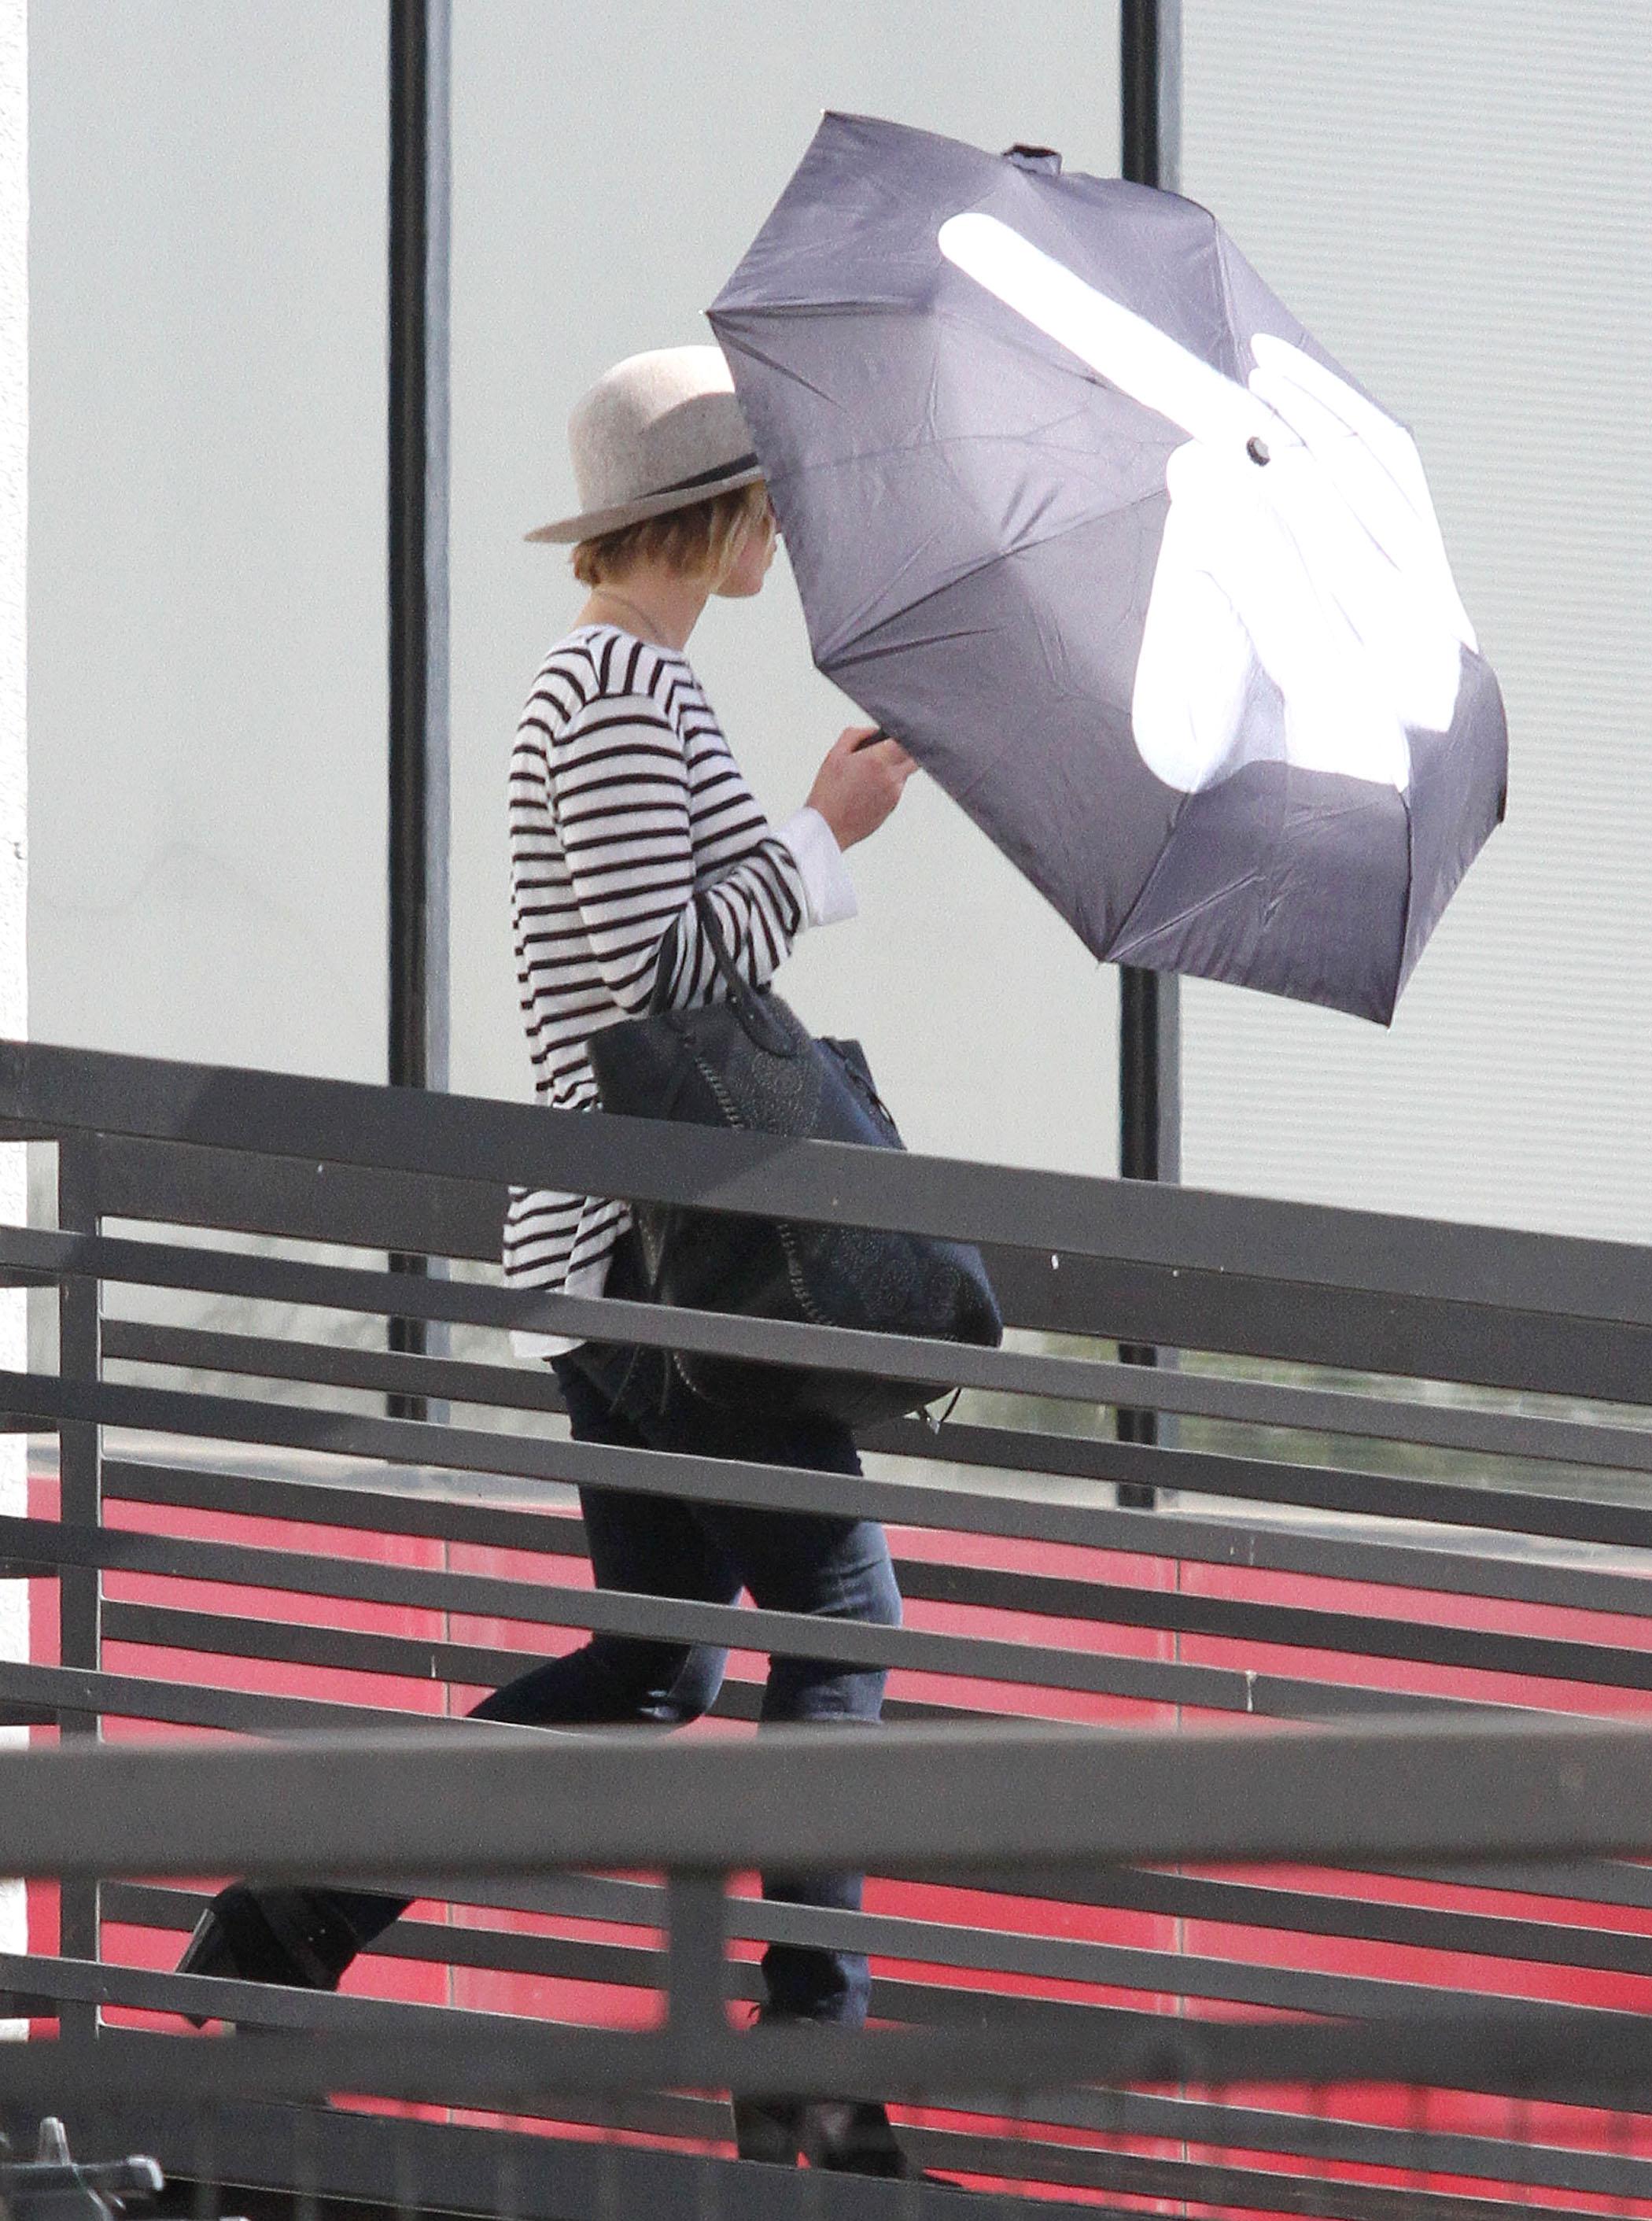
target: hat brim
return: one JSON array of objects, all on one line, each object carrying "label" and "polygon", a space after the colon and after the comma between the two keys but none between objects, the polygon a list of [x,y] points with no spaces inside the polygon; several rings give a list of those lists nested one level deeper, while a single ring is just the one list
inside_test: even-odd
[{"label": "hat brim", "polygon": [[673,489],[607,509],[589,511],[548,523],[524,535],[529,542],[572,544],[600,536],[633,524],[710,499],[723,493],[760,482],[766,474],[760,464],[742,460],[725,473],[712,473],[691,487]]}]

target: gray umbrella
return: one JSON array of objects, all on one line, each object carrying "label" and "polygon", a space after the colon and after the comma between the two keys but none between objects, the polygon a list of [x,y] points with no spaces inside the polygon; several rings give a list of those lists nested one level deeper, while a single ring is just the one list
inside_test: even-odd
[{"label": "gray umbrella", "polygon": [[1004,157],[879,120],[828,114],[792,180],[709,315],[729,360],[786,538],[819,667],[905,744],[1102,959],[1229,980],[1386,1022],[1452,891],[1502,813],[1507,754],[1501,697],[1455,588],[1413,441],[1292,318],[1202,208],[1171,194],[1060,171],[1058,156],[1020,148]]}]

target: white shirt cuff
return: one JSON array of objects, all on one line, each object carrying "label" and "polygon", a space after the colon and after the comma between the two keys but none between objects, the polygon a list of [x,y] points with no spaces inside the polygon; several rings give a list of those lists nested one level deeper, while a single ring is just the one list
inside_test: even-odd
[{"label": "white shirt cuff", "polygon": [[812,926],[831,924],[854,917],[859,910],[855,891],[836,840],[822,814],[806,805],[776,829],[778,835],[790,848],[798,865],[804,885],[807,923]]}]

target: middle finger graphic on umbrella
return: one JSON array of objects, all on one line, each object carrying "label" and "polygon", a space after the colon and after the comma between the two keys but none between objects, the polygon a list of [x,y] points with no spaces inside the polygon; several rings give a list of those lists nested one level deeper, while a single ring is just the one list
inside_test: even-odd
[{"label": "middle finger graphic on umbrella", "polygon": [[1411,773],[1408,729],[1444,733],[1453,722],[1464,649],[1476,639],[1453,583],[1415,447],[1404,429],[1308,353],[1266,333],[1251,340],[1256,367],[1242,386],[994,218],[970,212],[941,225],[938,245],[950,262],[1116,386],[1189,433],[1166,467],[1170,506],[1158,555],[1132,694],[1132,729],[1143,761],[1165,783],[1186,793],[1217,785],[1248,762],[1271,760],[1406,789]]}]

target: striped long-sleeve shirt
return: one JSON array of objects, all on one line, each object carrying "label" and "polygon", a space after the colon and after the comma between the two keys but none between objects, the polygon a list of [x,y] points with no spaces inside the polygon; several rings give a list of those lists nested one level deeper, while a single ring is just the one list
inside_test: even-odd
[{"label": "striped long-sleeve shirt", "polygon": [[[586,625],[556,644],[541,665],[519,723],[510,767],[510,829],[514,923],[521,1000],[539,1100],[562,1110],[596,1108],[598,1094],[585,1043],[598,1030],[648,1010],[664,939],[675,928],[675,959],[667,988],[671,1008],[722,999],[724,992],[693,906],[694,889],[706,885],[738,970],[755,985],[767,982],[804,927],[854,915],[854,892],[829,828],[811,809],[772,829],[742,778],[708,702],[683,655],[606,625]],[[511,1284],[600,1294],[615,1242],[630,1219],[623,1202],[541,1190],[513,1192],[505,1223],[504,1263]],[[517,1336],[523,1354],[568,1348],[566,1338]]]}]

